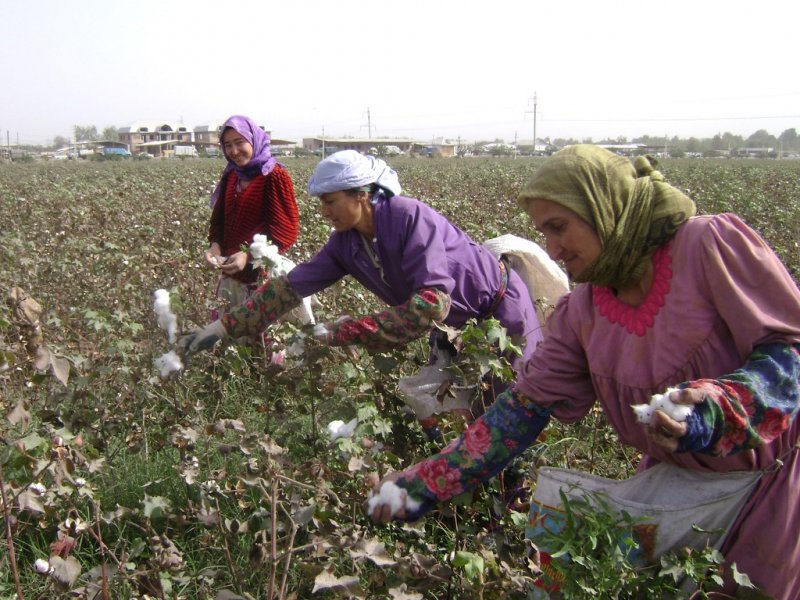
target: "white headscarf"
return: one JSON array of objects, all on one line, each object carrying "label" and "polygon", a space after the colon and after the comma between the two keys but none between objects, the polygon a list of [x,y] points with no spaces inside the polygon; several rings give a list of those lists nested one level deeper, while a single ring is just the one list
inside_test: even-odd
[{"label": "white headscarf", "polygon": [[345,150],[334,153],[319,163],[310,178],[308,184],[308,192],[310,196],[318,196],[322,194],[353,189],[369,185],[374,183],[398,196],[402,191],[397,174],[386,162],[376,157],[363,155],[354,150]]}]

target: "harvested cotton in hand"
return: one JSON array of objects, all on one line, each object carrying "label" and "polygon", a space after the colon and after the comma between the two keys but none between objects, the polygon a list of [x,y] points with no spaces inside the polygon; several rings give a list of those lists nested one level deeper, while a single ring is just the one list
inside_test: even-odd
[{"label": "harvested cotton in hand", "polygon": [[170,343],[174,343],[177,338],[177,318],[172,311],[170,305],[170,293],[165,289],[159,289],[154,292],[154,300],[153,309],[157,316],[159,327],[166,332]]},{"label": "harvested cotton in hand", "polygon": [[381,504],[389,505],[390,511],[390,516],[394,516],[403,507],[410,512],[415,512],[420,508],[420,503],[410,498],[404,488],[399,487],[393,481],[386,481],[381,486],[378,493],[371,492],[368,501],[368,514],[372,514],[376,507]]},{"label": "harvested cotton in hand", "polygon": [[675,421],[682,422],[686,420],[694,409],[691,405],[679,404],[674,403],[670,398],[671,393],[680,390],[677,388],[669,388],[662,394],[656,394],[652,396],[649,404],[639,404],[631,406],[639,422],[647,424],[651,422],[655,410],[660,410]]}]

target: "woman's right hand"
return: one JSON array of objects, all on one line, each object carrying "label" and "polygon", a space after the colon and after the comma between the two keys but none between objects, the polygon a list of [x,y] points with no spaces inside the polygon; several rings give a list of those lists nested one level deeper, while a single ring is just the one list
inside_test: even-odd
[{"label": "woman's right hand", "polygon": [[388,475],[374,486],[367,502],[367,508],[368,516],[377,522],[388,523],[397,518],[402,519],[406,517],[406,509],[408,498],[406,490],[397,486],[395,482],[403,476],[403,471],[395,471]]},{"label": "woman's right hand", "polygon": [[224,264],[227,259],[226,257],[221,256],[221,248],[217,243],[213,243],[204,254],[204,259],[208,267],[219,268]]}]

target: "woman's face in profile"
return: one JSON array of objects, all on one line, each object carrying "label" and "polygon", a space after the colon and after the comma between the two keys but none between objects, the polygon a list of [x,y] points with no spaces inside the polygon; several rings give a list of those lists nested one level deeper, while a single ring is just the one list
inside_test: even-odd
[{"label": "woman's face in profile", "polygon": [[602,252],[602,245],[595,229],[572,210],[560,204],[544,199],[532,199],[528,205],[528,212],[536,229],[544,235],[546,242],[546,250],[551,259],[562,263],[570,276],[575,277],[595,262]]}]

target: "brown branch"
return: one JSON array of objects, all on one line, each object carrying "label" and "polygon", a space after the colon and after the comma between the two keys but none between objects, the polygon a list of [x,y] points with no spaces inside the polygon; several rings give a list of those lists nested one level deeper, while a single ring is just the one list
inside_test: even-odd
[{"label": "brown branch", "polygon": [[5,482],[2,467],[0,463],[0,495],[2,498],[6,540],[9,553],[9,560],[16,588],[18,600],[22,600],[24,598],[19,578],[19,574],[16,562],[15,551],[11,527],[10,515],[5,488]]}]

